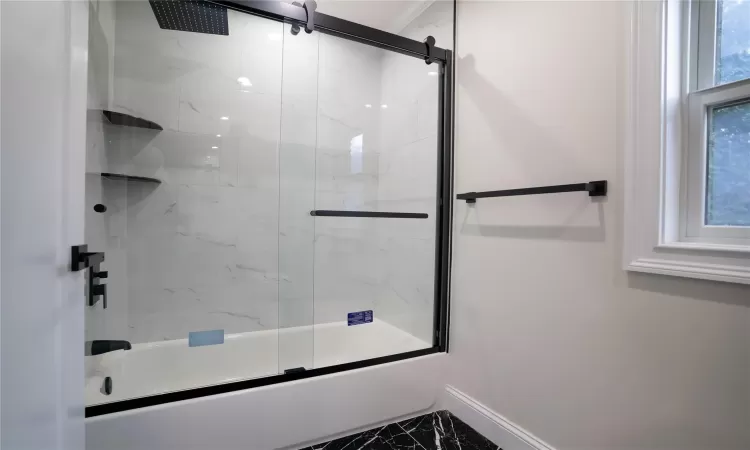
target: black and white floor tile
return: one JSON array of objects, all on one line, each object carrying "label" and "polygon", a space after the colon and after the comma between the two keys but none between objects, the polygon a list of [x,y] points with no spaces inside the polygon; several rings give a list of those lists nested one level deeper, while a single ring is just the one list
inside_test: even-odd
[{"label": "black and white floor tile", "polygon": [[476,450],[503,450],[447,411],[439,411],[403,421],[376,428],[360,433],[302,449],[303,450]]}]

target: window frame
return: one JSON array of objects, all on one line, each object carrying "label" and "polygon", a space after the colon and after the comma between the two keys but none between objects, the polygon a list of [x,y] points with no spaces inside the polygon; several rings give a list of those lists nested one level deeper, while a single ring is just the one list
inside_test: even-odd
[{"label": "window frame", "polygon": [[[687,197],[687,160],[689,136],[689,116],[688,93],[699,91],[696,77],[687,77],[699,67],[695,57],[686,57],[690,42],[698,37],[689,31],[697,29],[692,22],[700,16],[688,13],[692,3],[679,0],[663,0],[656,2],[622,2],[624,46],[624,72],[617,79],[623,106],[623,119],[619,124],[622,138],[618,144],[623,155],[624,203],[622,260],[623,270],[746,284],[750,284],[750,246],[731,242],[685,240],[685,216]],[[735,87],[730,83],[723,87],[711,88],[714,92],[722,92]],[[702,102],[714,101],[705,95]],[[697,83],[691,90],[690,82]]]},{"label": "window frame", "polygon": [[746,104],[750,101],[750,80],[743,80],[688,94],[688,112],[686,168],[686,177],[687,186],[684,223],[682,239],[687,242],[701,242],[750,246],[750,226],[737,226],[709,225],[705,223],[707,197],[708,154],[709,156],[708,139],[711,118],[709,110],[739,103]]},{"label": "window frame", "polygon": [[682,12],[687,29],[683,50],[686,60],[682,65],[686,72],[682,78],[686,88],[684,94],[684,104],[686,111],[684,161],[684,177],[681,212],[679,241],[723,245],[750,246],[750,226],[736,226],[710,225],[705,224],[707,196],[707,166],[709,151],[708,140],[712,109],[750,101],[750,79],[716,85],[716,70],[717,10],[719,2],[715,0],[694,0],[686,4]]}]

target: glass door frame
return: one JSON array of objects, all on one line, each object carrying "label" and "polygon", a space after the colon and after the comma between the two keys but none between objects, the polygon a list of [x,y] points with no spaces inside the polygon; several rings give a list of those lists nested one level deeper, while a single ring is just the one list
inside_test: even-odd
[{"label": "glass door frame", "polygon": [[326,34],[422,59],[428,64],[437,64],[439,68],[438,128],[437,151],[438,158],[437,171],[434,313],[433,338],[432,347],[418,350],[348,363],[277,375],[160,394],[85,407],[85,417],[92,417],[145,407],[209,396],[335,373],[448,351],[450,271],[451,259],[451,247],[453,175],[453,124],[454,92],[453,51],[434,46],[434,38],[428,37],[422,42],[314,11],[308,21],[308,11],[305,7],[277,1],[238,0],[234,1],[204,0],[234,10],[296,26],[302,31],[306,28]]}]

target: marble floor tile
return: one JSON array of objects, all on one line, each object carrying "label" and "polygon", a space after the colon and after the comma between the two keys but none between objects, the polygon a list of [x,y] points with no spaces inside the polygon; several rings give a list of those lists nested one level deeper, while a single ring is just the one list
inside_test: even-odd
[{"label": "marble floor tile", "polygon": [[503,450],[447,411],[439,411],[381,427],[376,428],[360,433],[302,449],[307,450],[399,450],[403,449],[420,450]]},{"label": "marble floor tile", "polygon": [[398,423],[402,428],[426,450],[438,449],[445,450],[500,450],[502,449],[447,411],[438,411],[434,413],[403,421]]},{"label": "marble floor tile", "polygon": [[420,449],[419,445],[400,427],[396,424],[389,425],[369,430],[359,434],[345,437],[303,449],[306,450],[352,450],[358,449],[367,450],[387,450],[391,449],[398,450],[404,449],[415,450]]}]

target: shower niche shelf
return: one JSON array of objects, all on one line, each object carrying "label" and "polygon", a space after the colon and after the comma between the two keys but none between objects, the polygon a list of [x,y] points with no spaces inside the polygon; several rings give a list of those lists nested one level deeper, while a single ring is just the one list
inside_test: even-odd
[{"label": "shower niche shelf", "polygon": [[145,183],[161,184],[161,180],[155,178],[114,173],[102,173],[99,175],[103,178],[110,180]]},{"label": "shower niche shelf", "polygon": [[126,114],[107,110],[102,110],[102,113],[108,123],[115,125],[138,128],[149,129],[160,131],[162,131],[163,127],[152,121]]}]

